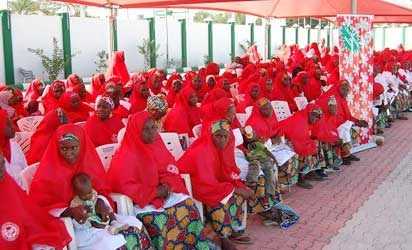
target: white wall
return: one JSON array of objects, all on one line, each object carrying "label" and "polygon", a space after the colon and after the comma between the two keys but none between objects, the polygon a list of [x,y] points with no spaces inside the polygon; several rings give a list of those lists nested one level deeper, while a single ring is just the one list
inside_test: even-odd
[{"label": "white wall", "polygon": [[295,39],[296,35],[296,29],[294,28],[286,28],[285,41],[286,45],[292,45],[296,43]]},{"label": "white wall", "polygon": [[382,50],[384,48],[383,43],[383,28],[374,28],[374,46],[375,50]]},{"label": "white wall", "polygon": [[320,30],[318,29],[311,29],[310,38],[310,43],[316,42],[317,43],[321,42],[320,41]]},{"label": "white wall", "polygon": [[385,47],[393,48],[397,48],[402,42],[402,28],[395,27],[391,27],[386,29],[386,34],[385,39],[386,37],[385,43]]},{"label": "white wall", "polygon": [[258,25],[260,26],[255,25],[254,38],[255,44],[257,45],[258,51],[262,58],[265,58],[266,55],[264,54],[265,52],[265,26],[263,25]]},{"label": "white wall", "polygon": [[72,71],[81,76],[82,77],[88,77],[97,72],[96,69],[95,61],[97,61],[97,53],[103,50],[108,54],[108,40],[109,38],[107,21],[105,19],[70,17],[70,30],[71,48],[72,54],[76,54],[76,56],[72,58]]},{"label": "white wall", "polygon": [[306,47],[307,43],[308,43],[307,38],[308,34],[308,30],[305,28],[299,28],[298,39],[298,43],[302,49],[303,48]]},{"label": "white wall", "polygon": [[412,49],[412,27],[408,27],[407,26],[406,31],[405,38],[406,36],[405,43],[405,49],[409,50]]},{"label": "white wall", "polygon": [[235,34],[236,38],[235,45],[236,56],[241,56],[244,52],[240,46],[239,44],[243,44],[246,45],[246,41],[249,41],[250,43],[250,26],[248,25],[235,25]]},{"label": "white wall", "polygon": [[[4,63],[3,46],[2,32],[0,30],[0,82],[5,82],[5,78]],[[2,24],[1,20],[0,19],[0,28]]]},{"label": "white wall", "polygon": [[44,49],[45,53],[51,54],[52,50],[52,40],[54,36],[57,40],[59,45],[62,49],[62,38],[60,17],[54,16],[25,16],[12,14],[11,18],[13,46],[13,51],[15,74],[15,80],[17,81],[21,80],[21,77],[17,70],[20,67],[27,70],[32,70],[35,76],[43,79],[48,77],[45,73],[39,57],[29,52],[28,48],[38,49],[39,48]]},{"label": "white wall", "polygon": [[180,25],[179,21],[168,17],[167,23],[165,18],[156,18],[155,26],[156,36],[156,43],[160,46],[159,48],[160,56],[157,61],[157,67],[164,68],[166,67],[166,59],[168,53],[169,63],[172,59],[175,62],[180,62],[173,67],[181,67],[181,35]]},{"label": "white wall", "polygon": [[213,24],[213,43],[214,61],[218,63],[222,63],[227,64],[231,62],[231,33],[230,24]]},{"label": "white wall", "polygon": [[144,69],[144,61],[143,56],[139,54],[137,46],[142,44],[143,39],[148,39],[149,35],[149,31],[148,22],[145,20],[131,20],[118,20],[117,26],[118,44],[118,50],[121,50],[125,52],[125,60],[128,67],[129,72],[132,72]]},{"label": "white wall", "polygon": [[[187,22],[187,46],[188,66],[195,66],[199,67],[204,65],[204,57],[208,55],[208,24],[204,23],[195,23]],[[218,34],[213,34],[216,35]]]},{"label": "white wall", "polygon": [[271,43],[272,55],[276,49],[282,45],[282,27],[278,25],[272,25],[271,30]]}]

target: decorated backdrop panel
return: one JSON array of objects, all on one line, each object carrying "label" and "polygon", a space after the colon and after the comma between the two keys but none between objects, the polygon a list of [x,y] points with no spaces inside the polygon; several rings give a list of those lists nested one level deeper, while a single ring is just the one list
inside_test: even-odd
[{"label": "decorated backdrop panel", "polygon": [[[359,119],[366,120],[371,127],[373,123],[372,105],[373,99],[373,39],[372,22],[373,16],[357,15],[337,15],[337,24],[339,32],[340,66],[340,75],[342,79],[348,80],[351,86],[351,91],[347,98],[349,106],[353,116]],[[364,144],[369,142],[371,129],[360,129],[360,143]]]}]

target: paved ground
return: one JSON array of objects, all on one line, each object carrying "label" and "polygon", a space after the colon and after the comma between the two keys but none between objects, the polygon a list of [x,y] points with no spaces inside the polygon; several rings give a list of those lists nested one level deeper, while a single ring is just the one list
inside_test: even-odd
[{"label": "paved ground", "polygon": [[[361,161],[345,168],[344,171],[331,175],[329,180],[315,184],[314,190],[305,190],[294,187],[290,193],[284,196],[285,202],[298,211],[301,216],[300,223],[285,231],[275,227],[263,227],[258,217],[251,217],[248,222],[248,232],[254,240],[254,244],[239,248],[256,250],[281,249],[369,249],[412,249],[412,209],[412,195],[407,196],[407,191],[412,189],[412,162],[412,115],[409,121],[398,121],[389,129],[385,131],[385,146],[359,153]],[[409,248],[405,247],[409,244]]]}]

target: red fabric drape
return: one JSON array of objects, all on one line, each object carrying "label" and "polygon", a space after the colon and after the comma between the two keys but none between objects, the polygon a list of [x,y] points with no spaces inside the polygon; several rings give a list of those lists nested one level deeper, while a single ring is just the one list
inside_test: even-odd
[{"label": "red fabric drape", "polygon": [[97,147],[105,144],[109,144],[117,142],[117,135],[120,129],[124,127],[124,125],[122,122],[122,118],[117,115],[113,115],[108,119],[104,121],[100,120],[96,115],[92,115],[86,122],[84,129],[89,137],[92,141],[95,147]]}]

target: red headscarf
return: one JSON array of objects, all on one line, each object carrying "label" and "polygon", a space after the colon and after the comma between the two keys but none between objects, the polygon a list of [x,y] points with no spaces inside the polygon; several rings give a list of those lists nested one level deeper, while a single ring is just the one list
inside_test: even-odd
[{"label": "red headscarf", "polygon": [[[161,75],[158,71],[154,71],[154,73],[149,76],[148,81],[148,86],[153,94],[155,95],[159,94],[163,92],[163,89]],[[154,85],[155,81],[160,81],[160,84],[157,86]]]},{"label": "red headscarf", "polygon": [[[99,194],[106,195],[110,194],[106,179],[106,174],[102,164],[93,144],[83,129],[79,126],[72,124],[67,124],[59,127],[52,137],[42,158],[40,164],[31,184],[30,193],[31,198],[41,206],[48,209],[59,208],[63,208],[67,207],[74,196],[71,183],[73,176],[81,172],[88,174],[90,177],[94,188]],[[69,164],[59,153],[59,141],[65,134],[72,134],[78,139],[80,143],[78,160],[73,164]]]},{"label": "red headscarf", "polygon": [[107,144],[116,143],[117,141],[117,135],[120,129],[124,127],[124,125],[122,122],[122,118],[117,115],[113,115],[108,119],[103,121],[94,114],[87,120],[84,129],[95,146],[96,147]]},{"label": "red headscarf", "polygon": [[[230,107],[235,107],[234,101],[231,99],[226,97],[222,97],[222,98],[201,107],[202,117],[202,128],[206,128],[206,129],[210,126],[210,122],[222,119],[226,119],[227,113]],[[235,117],[233,121],[229,121],[231,122],[231,127],[232,129],[239,128],[240,124],[236,117]]]},{"label": "red headscarf", "polygon": [[5,172],[2,180],[0,180],[0,189],[2,193],[2,197],[3,201],[0,205],[0,225],[3,237],[0,237],[0,249],[31,250],[34,244],[39,244],[51,246],[59,250],[63,249],[66,245],[70,243],[71,239],[65,228],[64,224],[51,216],[32,201],[8,174]]},{"label": "red headscarf", "polygon": [[105,78],[104,74],[100,73],[98,74],[93,75],[91,83],[92,91],[92,95],[94,101],[97,97],[98,96],[104,94],[105,90]]},{"label": "red headscarf", "polygon": [[59,99],[55,98],[53,92],[53,88],[58,84],[62,84],[65,88],[64,82],[59,80],[55,80],[50,86],[50,87],[42,102],[45,110],[45,113],[47,113],[52,110],[56,109],[59,105],[59,100],[61,97]]},{"label": "red headscarf", "polygon": [[317,152],[317,146],[315,141],[311,139],[311,134],[312,124],[309,124],[309,113],[318,107],[310,103],[305,109],[296,113],[292,116],[278,123],[281,134],[285,136],[292,144],[295,152],[299,155],[304,157],[308,156],[313,155]]},{"label": "red headscarf", "polygon": [[4,132],[7,125],[7,120],[8,122],[9,118],[6,111],[2,110],[0,110],[0,147],[1,153],[8,162],[10,162],[11,157],[10,140],[5,136]]},{"label": "red headscarf", "polygon": [[221,77],[217,80],[215,88],[218,88],[224,90],[226,94],[226,97],[231,98],[232,96],[232,94],[231,94],[230,90],[231,89],[227,90],[224,88],[225,84],[225,82],[229,83],[229,80],[228,79],[224,77]]},{"label": "red headscarf", "polygon": [[46,148],[47,147],[44,146],[48,144],[54,132],[62,124],[59,118],[56,110],[51,110],[53,111],[48,112],[40,123],[33,135],[31,137],[31,141],[30,148],[26,155],[26,160],[29,165],[40,161]]},{"label": "red headscarf", "polygon": [[213,62],[209,63],[206,67],[206,75],[211,75],[218,76],[220,71],[219,66],[219,65]]},{"label": "red headscarf", "polygon": [[208,92],[205,96],[202,102],[202,106],[213,102],[219,100],[219,99],[227,96],[225,91],[222,89],[218,88],[214,88],[214,89]]},{"label": "red headscarf", "polygon": [[85,121],[89,118],[89,112],[93,111],[93,109],[89,106],[82,102],[80,104],[78,108],[73,108],[72,105],[72,97],[73,99],[75,95],[79,95],[78,94],[74,92],[69,91],[64,93],[61,97],[59,101],[59,105],[64,111],[68,119],[73,123]]},{"label": "red headscarf", "polygon": [[[244,100],[238,103],[236,108],[237,112],[241,113],[245,112],[245,109],[250,106],[254,106],[256,101],[257,100],[258,100],[261,95],[261,88],[259,84],[255,82],[251,82],[248,86],[248,88],[245,94],[245,96]],[[253,88],[255,88],[256,86],[259,90],[259,96],[255,99],[252,98],[251,93]]]},{"label": "red headscarf", "polygon": [[129,80],[130,79],[129,74],[127,67],[125,63],[124,51],[115,51],[113,55],[112,61],[108,69],[106,74],[106,78],[109,78],[113,76],[117,76],[120,77],[122,85],[124,86]]},{"label": "red headscarf", "polygon": [[176,102],[174,107],[168,113],[164,123],[164,127],[165,131],[174,132],[181,134],[183,133],[187,133],[191,136],[193,136],[192,128],[196,125],[201,123],[200,118],[200,110],[198,107],[194,107],[189,105],[189,99],[192,94],[197,92],[189,86],[183,89],[179,94]]},{"label": "red headscarf", "polygon": [[217,149],[212,140],[211,123],[202,133],[201,137],[197,139],[194,143],[178,161],[178,165],[181,172],[190,174],[191,178],[193,193],[194,198],[211,207],[218,205],[220,201],[233,192],[234,188],[239,187],[243,187],[244,185],[239,178],[240,171],[235,162],[234,155],[235,141],[233,133],[229,130],[229,141],[225,148],[222,150]]},{"label": "red headscarf", "polygon": [[146,109],[147,103],[147,98],[143,98],[141,94],[141,88],[146,85],[144,84],[146,83],[143,76],[140,74],[133,73],[131,76],[130,82],[132,83],[132,93],[129,101],[131,105],[130,112],[131,114],[142,111]]},{"label": "red headscarf", "polygon": [[332,115],[328,112],[324,113],[323,113],[321,118],[318,122],[313,125],[311,130],[312,134],[312,138],[315,138],[320,141],[325,143],[334,144],[339,140],[339,137],[336,124],[335,123],[335,116]]},{"label": "red headscarf", "polygon": [[274,100],[284,101],[288,102],[289,108],[290,108],[292,112],[294,112],[298,110],[297,106],[294,100],[294,95],[292,90],[289,86],[285,86],[282,81],[285,74],[288,74],[285,72],[280,72],[276,77],[273,90],[273,96]]},{"label": "red headscarf", "polygon": [[158,208],[163,205],[164,200],[157,197],[157,187],[161,184],[166,184],[170,187],[172,192],[179,193],[188,193],[181,178],[175,166],[175,161],[173,157],[166,148],[158,133],[155,140],[152,144],[146,144],[142,141],[141,136],[142,130],[145,123],[149,118],[149,113],[145,111],[130,116],[129,120],[124,138],[119,148],[113,157],[108,174],[113,191],[124,194],[131,198],[138,206],[142,208],[150,204]]},{"label": "red headscarf", "polygon": [[79,76],[75,74],[70,74],[72,75],[69,75],[67,79],[66,84],[67,89],[71,89],[71,90],[78,85],[82,84],[81,80],[80,82],[80,78]]},{"label": "red headscarf", "polygon": [[261,113],[258,106],[256,104],[253,108],[253,109],[252,113],[249,119],[247,120],[246,125],[250,125],[252,127],[258,138],[260,138],[264,141],[265,141],[277,135],[278,133],[278,122],[277,120],[274,112],[273,111],[272,116],[268,117],[264,117]]},{"label": "red headscarf", "polygon": [[308,101],[309,102],[310,102],[317,99],[321,94],[321,85],[320,80],[316,79],[315,77],[315,73],[316,72],[312,71],[308,74],[309,80],[308,78],[308,83],[303,86],[303,90],[304,94]]},{"label": "red headscarf", "polygon": [[24,97],[25,101],[36,101],[41,95],[41,91],[42,85],[43,85],[41,81],[37,79],[34,79],[30,84],[26,92]]}]

